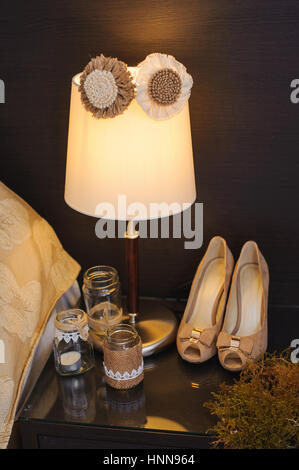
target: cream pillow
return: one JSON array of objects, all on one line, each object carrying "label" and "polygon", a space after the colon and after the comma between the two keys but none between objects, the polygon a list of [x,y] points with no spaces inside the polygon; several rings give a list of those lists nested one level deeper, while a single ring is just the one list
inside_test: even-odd
[{"label": "cream pillow", "polygon": [[6,448],[13,424],[16,408],[27,370],[30,366],[35,350],[49,316],[57,301],[70,287],[77,277],[80,267],[64,250],[51,226],[26,203],[0,181],[0,448]]}]

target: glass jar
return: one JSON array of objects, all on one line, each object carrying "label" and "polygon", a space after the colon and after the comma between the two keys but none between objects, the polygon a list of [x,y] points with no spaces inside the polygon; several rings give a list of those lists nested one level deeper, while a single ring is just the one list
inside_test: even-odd
[{"label": "glass jar", "polygon": [[73,420],[83,422],[88,422],[90,423],[94,421],[96,414],[96,390],[95,375],[92,371],[85,374],[58,378],[58,382],[60,391],[60,396],[66,420]]},{"label": "glass jar", "polygon": [[88,318],[91,340],[96,348],[102,350],[103,346],[103,342],[108,328],[121,322],[123,313],[122,307],[121,290],[118,274],[115,268],[101,265],[90,268],[84,273],[83,282],[83,292]]},{"label": "glass jar", "polygon": [[142,346],[140,337],[134,327],[128,324],[120,324],[108,329],[104,344],[104,362],[105,380],[111,387],[119,389],[128,389],[134,387],[140,383],[144,379],[143,367]]},{"label": "glass jar", "polygon": [[89,370],[94,366],[94,360],[93,347],[89,337],[89,331],[87,315],[83,310],[77,309],[68,309],[58,313],[55,318],[55,337],[53,346],[56,371],[63,376],[80,374]]}]

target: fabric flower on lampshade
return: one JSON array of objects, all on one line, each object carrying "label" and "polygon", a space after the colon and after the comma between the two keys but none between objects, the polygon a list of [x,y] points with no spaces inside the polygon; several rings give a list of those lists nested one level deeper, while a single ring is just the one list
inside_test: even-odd
[{"label": "fabric flower on lampshade", "polygon": [[137,87],[136,99],[139,104],[148,115],[149,117],[159,120],[169,119],[175,114],[179,113],[189,98],[191,93],[193,82],[191,75],[187,73],[185,66],[176,60],[173,56],[159,53],[154,53],[147,56],[145,60],[138,65],[138,70],[136,79]]},{"label": "fabric flower on lampshade", "polygon": [[80,85],[79,90],[81,94],[81,99],[86,109],[92,113],[95,118],[112,118],[124,112],[127,108],[135,96],[135,87],[132,81],[132,77],[125,63],[115,58],[108,57],[101,55],[91,59],[83,71],[80,78]]}]

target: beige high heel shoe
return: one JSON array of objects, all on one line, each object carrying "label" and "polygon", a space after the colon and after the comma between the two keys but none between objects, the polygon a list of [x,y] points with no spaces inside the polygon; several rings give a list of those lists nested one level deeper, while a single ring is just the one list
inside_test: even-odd
[{"label": "beige high heel shoe", "polygon": [[191,288],[188,300],[183,317],[180,324],[177,336],[177,348],[180,355],[184,360],[194,363],[200,363],[207,360],[216,354],[217,350],[216,345],[216,341],[222,325],[225,305],[234,263],[233,257],[224,239],[216,235],[210,242],[207,250],[196,272]]},{"label": "beige high heel shoe", "polygon": [[249,241],[244,244],[234,272],[228,301],[222,330],[217,340],[218,356],[223,367],[231,371],[240,371],[245,368],[249,361],[255,361],[259,359],[267,349],[267,314],[268,300],[269,272],[267,264],[257,245],[254,241]]}]

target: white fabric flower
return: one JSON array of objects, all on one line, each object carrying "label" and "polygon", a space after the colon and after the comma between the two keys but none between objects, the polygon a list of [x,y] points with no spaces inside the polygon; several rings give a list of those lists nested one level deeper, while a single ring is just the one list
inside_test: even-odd
[{"label": "white fabric flower", "polygon": [[172,56],[159,53],[154,53],[147,56],[145,60],[139,64],[136,79],[137,90],[136,97],[137,101],[150,118],[161,120],[168,119],[180,112],[190,96],[193,83],[191,75],[187,73],[185,66],[179,62]]}]

